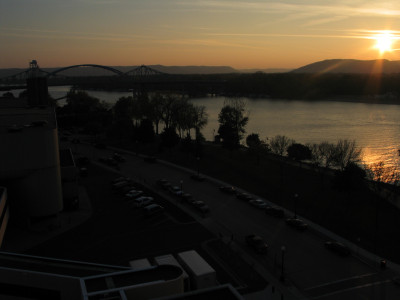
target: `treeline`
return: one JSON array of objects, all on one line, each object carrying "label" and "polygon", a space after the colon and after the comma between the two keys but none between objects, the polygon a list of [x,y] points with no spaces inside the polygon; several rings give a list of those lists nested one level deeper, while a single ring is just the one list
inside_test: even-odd
[{"label": "treeline", "polygon": [[201,129],[207,124],[208,116],[204,106],[195,105],[186,97],[178,94],[144,93],[139,93],[129,97],[122,97],[112,106],[89,95],[84,91],[72,89],[67,93],[66,105],[56,108],[58,124],[60,128],[79,128],[85,133],[98,137],[121,141],[126,140],[147,143],[153,142],[156,137],[160,137],[162,146],[171,147],[183,140],[191,141],[193,139],[200,143],[204,138],[201,133]]},{"label": "treeline", "polygon": [[263,97],[295,99],[322,99],[335,97],[352,96],[361,97],[383,95],[395,99],[400,95],[400,74],[310,74],[288,73],[277,73],[271,74],[259,72],[250,74],[240,74],[234,73],[230,74],[194,75],[156,75],[145,77],[112,76],[108,77],[86,77],[49,79],[49,84],[54,85],[69,84],[85,89],[128,90],[132,89],[144,92],[177,92],[191,96],[211,94],[230,96]]}]

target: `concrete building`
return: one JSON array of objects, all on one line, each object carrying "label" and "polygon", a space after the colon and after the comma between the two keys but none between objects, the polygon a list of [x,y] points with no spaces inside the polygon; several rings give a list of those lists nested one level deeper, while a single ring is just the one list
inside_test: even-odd
[{"label": "concrete building", "polygon": [[78,171],[71,149],[67,148],[68,149],[60,149],[60,156],[61,176],[62,186],[63,208],[66,210],[73,210],[79,208],[79,196],[78,175]]},{"label": "concrete building", "polygon": [[26,101],[18,99],[0,99],[0,138],[2,142],[0,149],[0,183],[8,189],[12,214],[16,213],[27,218],[41,217],[56,214],[62,210],[62,198],[60,164],[58,141],[57,124],[54,109],[50,107],[29,107]]},{"label": "concrete building", "polygon": [[207,289],[184,293],[184,280],[182,268],[174,265],[168,265],[150,266],[136,270],[128,267],[106,265],[56,259],[25,255],[0,252],[0,299],[7,300],[27,299],[76,300],[135,300],[160,298],[165,299],[236,299],[243,299],[231,285],[223,285]]},{"label": "concrete building", "polygon": [[183,278],[181,269],[174,266],[155,266],[139,270],[134,270],[128,267],[123,267],[64,260],[0,252],[0,298],[8,300],[23,299],[42,299],[61,300],[80,299],[84,300],[97,299],[147,299],[183,293]]},{"label": "concrete building", "polygon": [[9,208],[7,198],[7,189],[4,187],[0,187],[0,247],[1,247],[5,233],[7,227],[9,216]]}]

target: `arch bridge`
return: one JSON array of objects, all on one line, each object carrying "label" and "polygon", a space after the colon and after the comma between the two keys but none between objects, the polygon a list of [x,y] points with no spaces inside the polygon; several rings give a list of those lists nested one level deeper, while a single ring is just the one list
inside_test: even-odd
[{"label": "arch bridge", "polygon": [[131,77],[136,78],[142,78],[151,76],[156,75],[169,75],[166,73],[164,73],[144,65],[139,66],[133,69],[126,72],[123,72],[115,68],[107,66],[95,64],[79,64],[60,68],[56,70],[48,71],[44,69],[40,68],[36,64],[36,67],[31,67],[23,71],[10,75],[0,78],[0,84],[3,85],[24,84],[27,78],[34,77],[45,77],[49,78],[60,77],[67,78],[76,77],[80,76],[68,76],[60,73],[64,71],[76,68],[86,68],[90,67],[103,69],[112,73],[118,76]]}]

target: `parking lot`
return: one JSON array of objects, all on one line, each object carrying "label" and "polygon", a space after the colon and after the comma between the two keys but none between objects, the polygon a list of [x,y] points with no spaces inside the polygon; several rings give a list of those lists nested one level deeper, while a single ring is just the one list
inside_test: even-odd
[{"label": "parking lot", "polygon": [[[199,181],[191,178],[191,172],[168,165],[146,161],[139,157],[129,155],[127,161],[121,164],[118,171],[149,188],[149,195],[155,190],[155,202],[165,207],[165,213],[150,219],[146,218],[141,210],[133,209],[123,197],[113,192],[109,182],[118,175],[109,167],[111,172],[99,172],[96,166],[90,166],[88,177],[81,182],[87,187],[95,214],[85,225],[54,239],[53,244],[45,244],[32,250],[33,253],[50,256],[60,250],[65,257],[82,259],[100,262],[126,265],[129,260],[143,257],[144,252],[148,257],[192,248],[201,250],[201,244],[216,237],[229,237],[242,253],[244,251],[278,279],[284,269],[285,284],[295,287],[305,295],[318,299],[335,299],[339,295],[344,299],[351,299],[365,293],[373,292],[374,296],[369,299],[381,299],[380,294],[384,292],[395,296],[386,299],[396,299],[400,294],[400,290],[391,279],[394,274],[388,270],[383,272],[371,262],[358,259],[356,252],[344,258],[325,248],[324,243],[327,238],[317,234],[312,228],[302,231],[293,228],[286,223],[284,218],[269,214],[255,205],[251,205],[247,200],[239,199],[235,194],[225,193],[218,189],[220,184],[214,181]],[[169,190],[165,190],[156,183],[162,178],[192,195],[194,199],[202,201],[208,206],[209,210],[205,215],[186,202],[181,202],[181,197],[175,197]],[[256,234],[262,237],[269,246],[266,254],[258,254],[246,245],[245,237],[250,234]],[[93,161],[111,152],[106,149],[93,151],[90,146],[83,145],[78,149]],[[284,254],[286,263],[282,268]],[[163,197],[157,198],[159,192]]]}]

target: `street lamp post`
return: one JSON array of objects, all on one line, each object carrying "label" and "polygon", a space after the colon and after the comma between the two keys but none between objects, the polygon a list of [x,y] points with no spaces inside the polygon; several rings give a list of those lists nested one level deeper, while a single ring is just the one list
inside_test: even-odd
[{"label": "street lamp post", "polygon": [[284,247],[283,245],[281,248],[282,257],[281,268],[281,275],[280,280],[283,282],[285,280],[284,269],[284,257],[286,249],[285,245]]}]

